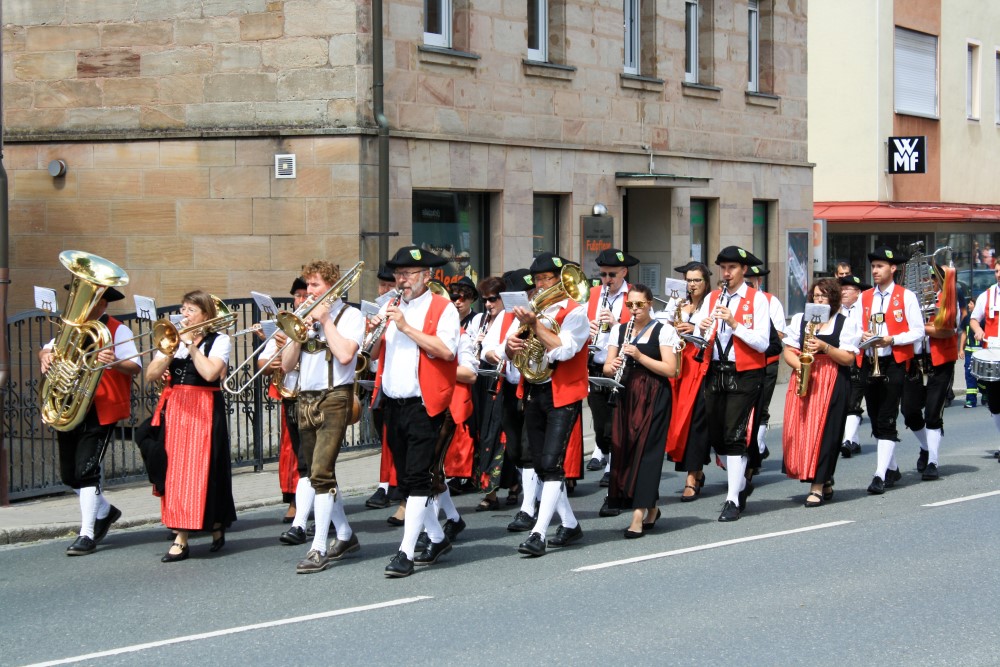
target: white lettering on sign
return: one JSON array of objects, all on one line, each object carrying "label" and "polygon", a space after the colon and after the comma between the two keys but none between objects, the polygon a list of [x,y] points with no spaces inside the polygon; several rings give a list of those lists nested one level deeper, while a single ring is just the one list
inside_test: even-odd
[{"label": "white lettering on sign", "polygon": [[920,158],[920,153],[915,150],[920,139],[913,137],[908,138],[898,138],[892,139],[896,149],[893,155],[893,170],[900,170],[905,172],[916,171],[917,166],[917,162]]}]

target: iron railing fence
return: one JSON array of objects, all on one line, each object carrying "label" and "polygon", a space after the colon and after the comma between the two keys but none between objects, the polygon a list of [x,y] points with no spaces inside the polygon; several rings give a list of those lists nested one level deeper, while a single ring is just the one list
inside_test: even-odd
[{"label": "iron railing fence", "polygon": [[[7,320],[7,335],[11,364],[3,417],[9,455],[9,498],[14,501],[68,490],[60,481],[56,431],[41,423],[39,394],[42,381],[37,358],[37,351],[57,334],[58,319],[43,311],[33,310],[12,317]],[[267,463],[277,461],[280,445],[280,403],[268,398],[266,378],[259,378],[238,396],[225,395],[230,432],[232,465],[260,470]],[[146,478],[143,461],[132,439],[133,428],[152,414],[159,397],[159,383],[147,383],[141,374],[133,381],[131,418],[118,424],[104,460],[104,481],[110,485]],[[364,398],[361,421],[347,429],[344,446],[350,448],[374,447],[380,445]],[[251,298],[224,300],[237,317],[236,330],[246,329],[261,319],[261,312]],[[244,335],[233,340],[229,369],[236,368],[260,343],[255,335]],[[131,316],[117,316],[137,334],[136,343],[140,350],[150,348],[150,322]],[[157,309],[157,315],[163,317],[179,313],[179,304]],[[254,371],[254,364],[249,364],[240,374],[244,383]],[[279,307],[290,306],[291,299],[277,299]]]}]

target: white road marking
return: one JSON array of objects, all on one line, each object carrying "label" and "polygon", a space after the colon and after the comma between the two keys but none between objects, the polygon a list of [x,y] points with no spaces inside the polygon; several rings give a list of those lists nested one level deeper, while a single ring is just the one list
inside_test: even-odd
[{"label": "white road marking", "polygon": [[938,507],[956,503],[964,502],[993,496],[1000,495],[1000,490],[968,496],[922,505],[924,507]]},{"label": "white road marking", "polygon": [[417,596],[379,603],[289,618],[180,637],[130,646],[34,664],[26,667],[44,667],[67,664],[141,651],[173,644],[196,641],[256,630],[303,622],[408,604],[425,600],[432,599],[432,596]]},{"label": "white road marking", "polygon": [[632,558],[613,561],[583,567],[572,570],[574,572],[582,572],[598,570],[612,567],[674,556],[749,542],[811,531],[851,524],[854,521],[844,520],[801,528],[723,541]]}]

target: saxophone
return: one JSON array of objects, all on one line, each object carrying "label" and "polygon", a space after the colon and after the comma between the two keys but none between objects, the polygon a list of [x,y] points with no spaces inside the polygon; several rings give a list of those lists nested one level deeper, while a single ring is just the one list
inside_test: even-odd
[{"label": "saxophone", "polygon": [[[627,324],[622,340],[621,347],[618,354],[618,359],[622,361],[614,376],[615,383],[620,384],[624,377],[627,361],[624,351],[625,346],[629,343],[629,337],[631,336],[634,324],[635,316],[633,315]],[[619,386],[613,386],[608,399],[608,403],[611,407],[617,404],[619,393]]]},{"label": "saxophone", "polygon": [[796,395],[800,397],[805,397],[808,393],[809,383],[812,365],[815,359],[813,354],[805,351],[808,343],[815,339],[815,332],[819,325],[819,321],[814,319],[806,325],[806,329],[802,344],[802,352],[799,358],[800,362],[800,368],[796,370]]}]

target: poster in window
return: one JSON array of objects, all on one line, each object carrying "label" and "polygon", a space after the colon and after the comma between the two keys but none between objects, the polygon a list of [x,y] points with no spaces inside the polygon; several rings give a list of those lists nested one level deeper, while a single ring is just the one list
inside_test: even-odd
[{"label": "poster in window", "polygon": [[608,214],[604,216],[582,216],[582,240],[581,245],[582,249],[581,268],[590,279],[599,279],[596,261],[597,257],[603,250],[607,250],[613,247],[614,218]]},{"label": "poster in window", "polygon": [[487,275],[486,254],[483,246],[486,233],[485,207],[482,195],[472,193],[428,191],[414,191],[412,202],[412,232],[413,244],[448,259],[448,264],[433,270],[433,276],[448,286],[465,275],[477,284],[481,275]]},{"label": "poster in window", "polygon": [[787,292],[786,315],[790,317],[795,314],[804,312],[810,277],[809,253],[810,239],[808,230],[795,230],[789,229],[787,233],[787,269],[786,288]]}]

